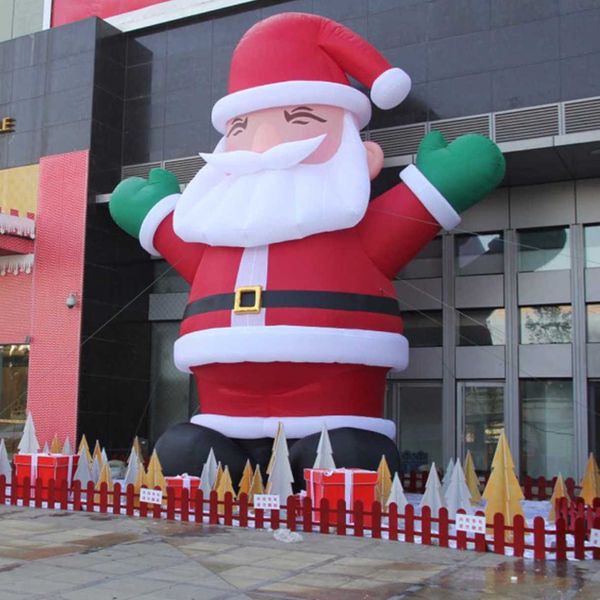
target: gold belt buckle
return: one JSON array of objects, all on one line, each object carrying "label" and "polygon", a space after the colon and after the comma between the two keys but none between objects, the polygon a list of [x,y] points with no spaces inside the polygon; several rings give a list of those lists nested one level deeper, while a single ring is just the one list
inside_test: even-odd
[{"label": "gold belt buckle", "polygon": [[[261,308],[262,290],[262,286],[258,285],[254,286],[246,286],[240,287],[235,290],[234,306],[233,310],[234,314],[255,314],[260,312]],[[254,303],[250,306],[241,306],[242,294],[254,293]]]}]

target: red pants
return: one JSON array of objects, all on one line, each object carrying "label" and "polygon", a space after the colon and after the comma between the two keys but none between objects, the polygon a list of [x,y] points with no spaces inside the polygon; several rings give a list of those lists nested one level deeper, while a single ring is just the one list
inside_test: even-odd
[{"label": "red pants", "polygon": [[370,367],[361,365],[298,363],[283,362],[273,363],[210,364],[192,368],[199,394],[201,412],[234,416],[293,416],[348,415],[382,417],[387,367]]}]

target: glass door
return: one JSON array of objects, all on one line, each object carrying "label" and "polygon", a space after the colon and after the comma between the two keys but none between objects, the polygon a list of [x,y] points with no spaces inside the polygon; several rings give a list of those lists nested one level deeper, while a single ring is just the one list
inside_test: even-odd
[{"label": "glass door", "polygon": [[467,451],[471,452],[476,470],[489,471],[500,432],[504,426],[504,382],[473,381],[475,382],[458,382],[457,431],[457,449],[460,457],[463,461]]},{"label": "glass door", "polygon": [[10,455],[16,452],[19,441],[21,437],[26,417],[29,344],[7,344],[0,346],[0,437],[4,437],[7,450]]}]

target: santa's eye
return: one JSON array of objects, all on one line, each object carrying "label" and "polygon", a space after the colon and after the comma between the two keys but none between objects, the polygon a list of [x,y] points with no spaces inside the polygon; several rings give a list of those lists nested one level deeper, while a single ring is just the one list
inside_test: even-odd
[{"label": "santa's eye", "polygon": [[284,110],[284,117],[288,123],[295,124],[305,125],[311,122],[318,122],[323,123],[327,121],[326,119],[314,113],[312,108],[307,107],[296,107],[290,111]]},{"label": "santa's eye", "polygon": [[243,132],[247,127],[248,121],[248,117],[244,118],[237,118],[232,121],[231,126],[229,130],[226,135],[226,137],[235,136]]}]

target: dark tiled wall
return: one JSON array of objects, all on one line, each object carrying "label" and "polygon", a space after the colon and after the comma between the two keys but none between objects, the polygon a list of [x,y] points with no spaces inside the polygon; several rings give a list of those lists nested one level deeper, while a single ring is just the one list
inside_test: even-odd
[{"label": "dark tiled wall", "polygon": [[600,0],[290,0],[286,2],[255,2],[237,9],[202,18],[167,25],[151,31],[132,34],[128,41],[123,163],[130,164],[188,156],[213,147],[219,138],[209,122],[213,103],[225,94],[231,54],[238,40],[249,27],[266,16],[287,11],[315,12],[342,22],[364,36],[383,52],[392,63],[405,69],[413,78],[413,91],[405,103],[394,111],[375,111],[371,126],[375,128],[418,121],[441,119],[571,99],[600,95]]}]

